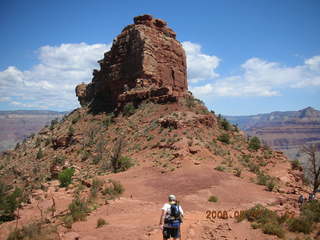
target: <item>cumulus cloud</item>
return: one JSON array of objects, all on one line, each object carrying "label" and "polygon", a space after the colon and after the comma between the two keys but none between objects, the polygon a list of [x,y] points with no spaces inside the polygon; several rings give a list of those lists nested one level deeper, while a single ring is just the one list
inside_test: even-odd
[{"label": "cumulus cloud", "polygon": [[305,60],[303,64],[291,67],[281,65],[280,63],[274,62],[269,62],[259,58],[251,58],[241,65],[241,74],[216,79],[216,80],[201,86],[191,86],[190,89],[194,94],[200,97],[208,95],[217,96],[273,96],[280,95],[283,90],[287,88],[300,88],[314,86],[320,86],[320,56],[315,56]]},{"label": "cumulus cloud", "polygon": [[[69,110],[78,106],[78,102],[75,96],[74,89],[78,83],[91,81],[92,75],[92,70],[97,67],[97,60],[103,58],[103,53],[110,49],[111,44],[92,44],[81,43],[77,44],[62,44],[58,46],[44,46],[37,50],[39,63],[27,70],[21,70],[14,66],[10,66],[0,72],[0,103],[5,104],[9,104],[13,107],[20,108],[33,108],[46,109]],[[183,47],[186,52],[187,60],[189,88],[197,97],[212,96],[233,96],[237,97],[246,96],[272,96],[281,95],[284,89],[289,88],[320,87],[320,56],[315,56],[305,60],[301,65],[291,67],[285,66],[279,63],[267,61],[260,58],[250,58],[239,66],[240,73],[236,75],[226,76],[221,76],[216,72],[221,61],[219,57],[203,53],[201,45],[187,41],[182,43]]]},{"label": "cumulus cloud", "polygon": [[181,43],[186,53],[187,59],[188,75],[188,79],[189,83],[197,83],[197,82],[215,78],[219,76],[215,71],[219,64],[220,60],[218,57],[214,56],[207,55],[201,52],[201,45],[186,41]]},{"label": "cumulus cloud", "polygon": [[89,82],[92,77],[92,72],[93,68],[97,67],[97,60],[103,58],[103,53],[110,49],[110,45],[106,44],[94,44],[90,45],[85,43],[77,44],[62,44],[59,46],[43,46],[38,51],[39,64],[35,65],[30,70],[23,71],[13,66],[9,66],[6,70],[0,72],[0,102],[6,102],[13,106],[32,108],[42,108],[46,109],[50,108],[67,110],[78,106],[74,91],[75,86],[82,82]]}]

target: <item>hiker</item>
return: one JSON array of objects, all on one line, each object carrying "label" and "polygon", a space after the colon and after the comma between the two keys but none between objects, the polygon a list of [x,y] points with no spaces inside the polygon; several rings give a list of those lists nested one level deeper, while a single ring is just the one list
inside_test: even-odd
[{"label": "hiker", "polygon": [[305,200],[303,195],[300,195],[298,199],[298,202],[300,208],[303,204]]},{"label": "hiker", "polygon": [[180,228],[180,224],[182,223],[183,211],[177,200],[175,195],[169,195],[168,199],[170,203],[165,203],[163,207],[162,208],[162,213],[160,219],[160,226],[163,231],[163,240],[166,240],[171,238],[180,240],[181,235]]},{"label": "hiker", "polygon": [[315,200],[315,194],[314,193],[310,193],[309,196],[308,201],[312,201]]}]

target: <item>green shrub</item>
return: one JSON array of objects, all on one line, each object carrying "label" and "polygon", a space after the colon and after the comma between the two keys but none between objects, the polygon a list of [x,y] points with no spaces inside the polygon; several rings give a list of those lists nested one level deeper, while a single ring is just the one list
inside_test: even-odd
[{"label": "green shrub", "polygon": [[62,220],[64,224],[65,227],[70,229],[72,228],[72,224],[74,223],[73,219],[71,215],[67,215],[63,217]]},{"label": "green shrub", "polygon": [[107,224],[107,223],[104,219],[100,218],[97,220],[97,228],[99,228]]},{"label": "green shrub", "polygon": [[276,184],[274,180],[272,178],[267,184],[267,188],[269,191],[273,191],[276,186]]},{"label": "green shrub", "polygon": [[113,180],[110,179],[109,182],[111,183],[110,186],[109,186],[104,189],[102,193],[105,195],[107,195],[108,199],[113,199],[120,196],[125,190],[121,183],[117,181]]},{"label": "green shrub", "polygon": [[274,178],[270,177],[270,176],[265,174],[262,172],[260,172],[257,176],[257,184],[266,186],[269,191],[273,191],[276,186],[276,182]]},{"label": "green shrub", "polygon": [[73,127],[71,125],[68,129],[68,136],[70,137],[74,136],[75,131]]},{"label": "green shrub", "polygon": [[222,135],[218,136],[217,140],[218,140],[226,144],[229,144],[230,142],[230,136],[228,134],[224,133],[225,134],[220,134]]},{"label": "green shrub", "polygon": [[254,223],[254,228],[261,228],[264,233],[267,234],[275,235],[281,238],[284,237],[284,231],[282,225],[284,221],[286,218],[278,216],[276,213],[266,208],[259,204],[243,212],[237,219],[239,221],[246,219],[249,221]]},{"label": "green shrub", "polygon": [[279,236],[277,237],[282,238],[284,237],[284,232],[283,228],[278,224],[276,223],[267,223],[263,225],[262,228],[263,233],[273,235]]},{"label": "green shrub", "polygon": [[301,215],[305,216],[308,219],[310,219],[310,221],[317,222],[315,223],[320,222],[320,201],[316,200],[315,200],[307,202],[303,205],[301,211]]},{"label": "green shrub", "polygon": [[70,183],[71,185],[72,180],[72,176],[73,176],[75,171],[74,168],[67,168],[65,169],[61,172],[59,173],[58,178],[60,182],[60,187],[67,187]]},{"label": "green shrub", "polygon": [[110,115],[109,113],[103,121],[102,120],[102,125],[107,128],[115,121],[113,119],[114,115],[112,112]]},{"label": "green shrub", "polygon": [[132,104],[134,103],[128,103],[124,106],[123,111],[123,115],[126,116],[130,116],[134,114],[136,110],[134,105]]},{"label": "green shrub", "polygon": [[44,155],[41,148],[40,147],[37,153],[36,158],[36,159],[40,159],[44,157]]},{"label": "green shrub", "polygon": [[20,228],[16,229],[10,233],[7,239],[8,240],[56,240],[57,233],[57,229],[56,226],[48,225],[43,225],[42,223],[36,222],[35,223],[31,223],[27,225],[25,225]]},{"label": "green shrub", "polygon": [[208,199],[209,202],[218,202],[218,198],[215,196],[210,196]]},{"label": "green shrub", "polygon": [[261,145],[261,143],[258,137],[255,136],[251,138],[249,142],[249,147],[247,147],[251,150],[255,150],[255,151],[259,149],[260,149]]},{"label": "green shrub", "polygon": [[90,191],[91,197],[95,198],[97,195],[97,194],[102,186],[103,185],[103,181],[99,179],[93,179],[92,185],[90,189]]},{"label": "green shrub", "polygon": [[225,171],[226,170],[224,166],[219,165],[220,166],[218,166],[214,169],[220,171]]},{"label": "green shrub", "polygon": [[260,167],[254,163],[250,162],[248,165],[249,170],[254,173],[259,174],[260,172]]},{"label": "green shrub", "polygon": [[221,118],[220,120],[220,124],[223,129],[227,131],[229,131],[231,129],[231,125],[230,124],[225,118]]},{"label": "green shrub", "polygon": [[301,232],[307,234],[309,234],[312,230],[312,226],[313,224],[311,220],[303,217],[297,217],[299,218],[294,218],[289,220],[288,223],[288,227],[289,231],[296,232]]},{"label": "green shrub", "polygon": [[0,223],[13,220],[15,217],[15,211],[20,205],[23,199],[22,189],[16,188],[12,191],[12,187],[0,182]]},{"label": "green shrub", "polygon": [[63,165],[65,162],[65,156],[56,156],[53,161],[53,164],[56,165]]},{"label": "green shrub", "polygon": [[196,103],[195,104],[195,100],[193,96],[188,96],[185,98],[186,104],[186,105],[188,108],[192,108],[195,107]]},{"label": "green shrub", "polygon": [[97,155],[93,157],[92,162],[92,163],[96,165],[97,164],[102,160],[102,154],[97,154]]},{"label": "green shrub", "polygon": [[291,168],[294,169],[300,169],[301,168],[301,164],[299,160],[298,159],[294,159],[296,160],[291,161]]},{"label": "green shrub", "polygon": [[126,156],[120,156],[117,160],[115,164],[113,165],[115,166],[113,171],[116,173],[119,172],[125,171],[131,167],[134,166],[133,160],[130,157]]},{"label": "green shrub", "polygon": [[50,130],[53,130],[55,126],[58,122],[58,118],[54,119],[51,121]]},{"label": "green shrub", "polygon": [[83,150],[81,156],[81,160],[83,161],[87,160],[90,156],[91,155],[90,152],[86,151],[88,150]]},{"label": "green shrub", "polygon": [[259,175],[258,173],[257,180],[257,184],[266,186],[268,183],[270,179],[270,176],[263,174],[265,173],[260,173]]},{"label": "green shrub", "polygon": [[85,199],[81,199],[77,197],[69,204],[68,208],[70,212],[70,216],[72,217],[73,222],[77,221],[81,221],[85,220],[87,215],[90,211],[89,210],[87,201]]},{"label": "green shrub", "polygon": [[234,171],[235,169],[234,175],[238,177],[240,177],[242,172],[243,171],[239,168],[235,168]]}]

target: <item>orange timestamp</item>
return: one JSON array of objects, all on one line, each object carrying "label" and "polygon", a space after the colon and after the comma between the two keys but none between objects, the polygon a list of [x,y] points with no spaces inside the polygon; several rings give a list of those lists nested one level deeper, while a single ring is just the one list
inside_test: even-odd
[{"label": "orange timestamp", "polygon": [[239,210],[234,211],[218,210],[208,210],[204,213],[206,214],[206,218],[210,220],[218,219],[222,219],[237,218],[243,215],[244,215],[245,211],[243,210],[237,211]]}]

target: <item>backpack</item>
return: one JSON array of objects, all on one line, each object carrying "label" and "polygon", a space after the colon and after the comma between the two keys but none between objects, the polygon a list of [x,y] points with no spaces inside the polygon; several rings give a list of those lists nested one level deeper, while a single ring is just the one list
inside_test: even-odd
[{"label": "backpack", "polygon": [[171,217],[175,219],[179,219],[181,218],[181,214],[180,209],[178,204],[172,204],[170,210],[171,213],[170,216]]},{"label": "backpack", "polygon": [[176,204],[172,204],[170,208],[170,215],[165,219],[165,223],[171,228],[179,228],[182,221],[181,217],[181,213],[180,209],[179,204],[175,203]]}]

